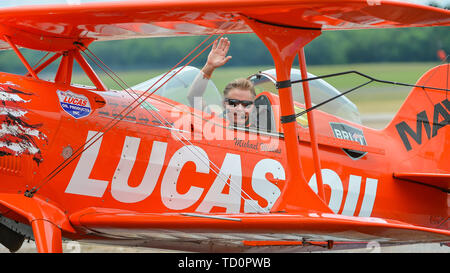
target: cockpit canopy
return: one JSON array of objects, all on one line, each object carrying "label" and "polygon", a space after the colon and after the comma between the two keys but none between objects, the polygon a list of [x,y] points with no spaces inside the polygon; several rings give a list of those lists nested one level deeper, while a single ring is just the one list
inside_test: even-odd
[{"label": "cockpit canopy", "polygon": [[[146,91],[150,88],[149,93],[150,93],[156,90],[155,94],[189,106],[190,106],[187,95],[192,84],[201,71],[197,67],[186,66],[185,68],[179,67],[173,70],[166,75],[160,75],[132,87],[133,90]],[[221,112],[223,98],[213,82],[210,79],[206,84],[206,89],[202,98],[205,105],[210,106],[217,112]]]},{"label": "cockpit canopy", "polygon": [[[360,114],[355,104],[350,101],[347,97],[342,96],[317,108],[320,110],[349,121],[361,124]],[[341,94],[338,90],[322,79],[317,79],[315,80],[308,81],[310,90],[312,105],[315,105],[333,97]],[[278,90],[276,88],[276,73],[275,69],[270,69],[250,76],[249,79],[253,82],[257,94],[261,92],[266,91],[276,94],[278,94]],[[292,86],[293,99],[303,105],[305,104],[303,93],[303,87],[302,83],[294,83]],[[296,81],[301,80],[300,70],[296,69],[291,69],[291,81]],[[317,76],[307,72],[308,78],[312,78]]]},{"label": "cockpit canopy", "polygon": [[[155,94],[169,99],[185,105],[191,106],[187,95],[194,81],[201,71],[197,68],[188,66],[182,69],[181,67],[175,69],[166,75],[161,75],[141,83],[132,87],[133,90],[147,91],[148,89]],[[349,121],[361,124],[360,115],[356,105],[344,96],[342,96],[325,104],[318,108],[320,110]],[[266,91],[278,95],[278,91],[276,88],[276,74],[275,69],[271,69],[251,75],[248,79],[253,82],[257,94]],[[312,104],[315,105],[324,101],[330,98],[341,94],[337,89],[321,79],[309,81]],[[204,105],[208,107],[208,111],[212,111],[219,114],[223,112],[223,97],[213,82],[209,79],[206,84],[206,90],[202,97]],[[295,101],[303,105],[305,104],[304,100],[302,83],[294,83],[292,86],[293,97]],[[301,80],[301,75],[299,69],[291,69],[291,81]],[[316,77],[312,74],[308,73],[308,78]]]}]

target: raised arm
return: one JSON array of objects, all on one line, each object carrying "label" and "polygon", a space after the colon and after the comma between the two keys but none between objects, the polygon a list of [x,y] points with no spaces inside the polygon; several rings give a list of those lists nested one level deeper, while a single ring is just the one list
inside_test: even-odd
[{"label": "raised arm", "polygon": [[[189,102],[192,107],[200,106],[194,105],[194,97],[202,97],[206,89],[209,80],[213,73],[215,69],[223,65],[229,61],[232,57],[227,55],[230,45],[230,41],[226,38],[220,38],[219,42],[215,41],[209,54],[206,63],[197,76],[192,84],[187,96]],[[204,108],[203,101],[201,107]],[[203,110],[202,108],[198,110]]]}]

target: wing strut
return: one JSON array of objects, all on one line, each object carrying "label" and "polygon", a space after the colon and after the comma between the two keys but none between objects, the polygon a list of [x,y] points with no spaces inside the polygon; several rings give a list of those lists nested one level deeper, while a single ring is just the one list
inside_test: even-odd
[{"label": "wing strut", "polygon": [[280,101],[280,107],[286,152],[287,164],[287,176],[286,183],[279,198],[272,208],[271,212],[282,211],[286,211],[290,212],[297,211],[307,208],[311,210],[327,212],[333,213],[330,209],[324,202],[309,186],[305,178],[300,158],[299,149],[299,142],[295,119],[290,119],[289,117],[295,116],[294,105],[291,88],[290,73],[293,61],[299,50],[315,38],[322,34],[320,28],[304,28],[286,27],[259,22],[247,17],[242,17],[255,33],[263,42],[271,53],[275,64],[277,79],[277,85]]},{"label": "wing strut", "polygon": [[108,89],[107,88],[103,83],[95,72],[91,67],[88,62],[84,59],[80,52],[81,49],[79,50],[74,51],[74,57],[77,62],[89,78],[99,91],[105,91]]},{"label": "wing strut", "polygon": [[0,193],[0,206],[9,210],[8,214],[24,217],[28,223],[32,228],[34,238],[38,252],[62,252],[62,236],[63,232],[74,234],[76,233],[71,224],[66,214],[55,204],[44,197],[39,195],[35,196],[35,198],[27,198],[21,194],[13,193]]},{"label": "wing strut", "polygon": [[3,35],[4,40],[8,43],[17,55],[28,71],[34,79],[38,79],[37,75],[36,74],[30,65],[22,54],[16,46],[11,40],[9,36],[5,35]]},{"label": "wing strut", "polygon": [[71,84],[72,74],[74,55],[73,50],[70,50],[63,53],[62,56],[59,67],[55,76],[54,82],[58,84],[64,84],[69,85]]},{"label": "wing strut", "polygon": [[72,74],[74,59],[78,63],[88,77],[95,86],[98,91],[106,91],[107,88],[92,68],[89,64],[83,57],[80,52],[81,49],[72,49],[61,53],[62,57],[59,67],[55,76],[55,83],[70,85],[71,83]]},{"label": "wing strut", "polygon": [[[325,196],[323,186],[323,180],[321,170],[320,158],[319,155],[318,142],[316,134],[314,118],[313,111],[309,111],[307,114],[311,141],[311,145],[316,176],[317,185],[318,193],[319,197],[325,202]],[[298,54],[299,59],[300,69],[302,80],[307,79],[307,70],[305,56],[303,47]],[[310,91],[308,82],[304,80],[303,85],[303,90],[305,101],[306,110],[312,107]]]},{"label": "wing strut", "polygon": [[[43,63],[38,66],[38,67],[34,69],[34,73],[38,74],[49,65],[59,58],[62,54],[63,53],[58,52],[53,55],[53,56],[48,59]],[[26,76],[30,76],[31,75],[29,71],[26,75]],[[37,66],[39,64],[36,64],[33,68]],[[46,56],[45,55],[43,59],[45,59]]]},{"label": "wing strut", "polygon": [[[54,82],[60,84],[70,85],[71,83],[74,59],[78,63],[89,78],[96,87],[98,91],[106,91],[107,87],[105,86],[97,75],[79,52],[80,50],[77,46],[82,44],[78,42],[73,43],[76,47],[73,49],[57,52],[51,57],[41,64],[36,68],[32,67],[8,35],[3,35],[3,39],[9,44],[26,68],[28,72],[25,76],[30,76],[35,79],[39,79],[37,75],[38,74],[49,65],[55,61],[61,56],[62,56],[57,72],[55,76]],[[45,59],[48,54],[48,52],[41,60]]]}]

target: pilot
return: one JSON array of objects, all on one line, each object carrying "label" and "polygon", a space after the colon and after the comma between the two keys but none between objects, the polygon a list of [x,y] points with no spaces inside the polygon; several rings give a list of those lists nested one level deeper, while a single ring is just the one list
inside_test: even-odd
[{"label": "pilot", "polygon": [[[254,107],[254,102],[256,95],[252,82],[244,78],[240,78],[233,81],[226,85],[224,92],[224,98],[223,102],[225,110],[223,114],[233,125],[241,127],[247,127],[251,124],[250,117]],[[215,69],[222,66],[228,62],[232,57],[227,55],[230,45],[230,41],[226,38],[221,38],[219,42],[215,41],[208,56],[207,61],[194,81],[188,93],[188,100],[191,106],[199,110],[208,109],[205,106],[203,101],[196,101],[196,98],[202,97],[206,89],[206,87],[211,76]]]}]

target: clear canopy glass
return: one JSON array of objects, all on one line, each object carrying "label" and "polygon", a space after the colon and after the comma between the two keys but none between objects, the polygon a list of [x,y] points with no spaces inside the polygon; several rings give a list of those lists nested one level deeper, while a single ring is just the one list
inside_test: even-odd
[{"label": "clear canopy glass", "polygon": [[[360,114],[355,104],[346,97],[345,96],[341,96],[319,107],[318,109],[330,114],[355,123],[361,124]],[[322,79],[317,79],[315,80],[308,81],[310,90],[312,105],[316,105],[326,100],[341,94],[338,90]],[[271,69],[253,75],[249,77],[255,86],[257,94],[261,92],[266,91],[278,94],[278,90],[276,88],[276,73],[275,69]],[[303,93],[303,87],[302,83],[294,83],[292,86],[293,99],[303,105],[305,104]],[[291,69],[291,81],[301,80],[301,74],[299,69]],[[317,76],[307,72],[308,78],[312,78]]]},{"label": "clear canopy glass", "polygon": [[[198,88],[198,80],[203,78],[200,70],[195,67],[188,66],[184,68],[176,68],[165,76],[160,75],[132,87],[133,90],[145,91],[149,89],[157,95],[170,99],[179,103],[194,107],[193,103],[188,98],[192,88]],[[318,109],[330,114],[355,123],[361,124],[360,114],[355,104],[350,101],[347,97],[341,96],[319,107]],[[203,109],[207,109],[208,112],[212,111],[218,113],[223,113],[223,98],[215,85],[211,80],[203,79],[202,88],[205,89],[202,98]],[[326,100],[341,94],[338,90],[322,79],[317,79],[309,81],[312,104],[316,105]],[[276,74],[275,69],[270,69],[250,76],[248,79],[253,82],[257,94],[266,91],[278,94],[276,87]],[[293,99],[297,102],[304,105],[303,87],[302,83],[294,83],[292,86]],[[291,81],[296,81],[301,79],[301,75],[299,69],[291,69]],[[312,78],[316,76],[308,72],[308,78]]]},{"label": "clear canopy glass", "polygon": [[[164,75],[160,75],[132,87],[133,90],[145,91],[149,90],[150,93],[156,90],[155,94],[172,100],[186,105],[194,107],[188,98],[188,95],[191,90],[196,79],[204,81],[200,84],[200,88],[205,88],[202,98],[203,105],[208,106],[208,111],[213,111],[221,114],[223,105],[223,98],[214,84],[211,80],[205,80],[202,76],[201,71],[195,67],[188,66],[184,68],[180,67],[173,70],[165,76]],[[199,88],[198,84],[196,87]]]}]

